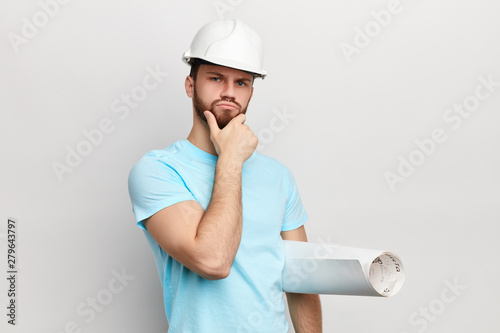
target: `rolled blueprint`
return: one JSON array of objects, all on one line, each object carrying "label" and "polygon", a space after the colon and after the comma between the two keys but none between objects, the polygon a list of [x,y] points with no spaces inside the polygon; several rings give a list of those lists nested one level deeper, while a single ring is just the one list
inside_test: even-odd
[{"label": "rolled blueprint", "polygon": [[283,288],[284,292],[315,294],[326,294],[372,296],[392,296],[400,290],[404,281],[404,269],[400,257],[390,252],[376,250],[342,246],[333,244],[324,244],[294,241],[284,241],[285,249],[285,264],[283,274]]}]

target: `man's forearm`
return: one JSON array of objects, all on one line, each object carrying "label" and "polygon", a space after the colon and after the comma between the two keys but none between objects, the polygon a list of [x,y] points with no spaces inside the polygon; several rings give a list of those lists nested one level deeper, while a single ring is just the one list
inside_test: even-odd
[{"label": "man's forearm", "polygon": [[308,294],[286,293],[290,315],[296,333],[322,333],[322,316],[321,305],[319,295],[313,294]]},{"label": "man's forearm", "polygon": [[197,230],[196,239],[202,249],[206,249],[206,253],[210,253],[211,258],[216,262],[220,269],[228,273],[240,244],[242,229],[242,207],[241,182],[242,164],[233,160],[222,157],[217,161],[211,200],[203,217],[200,222]]},{"label": "man's forearm", "polygon": [[234,117],[221,131],[214,115],[206,110],[204,114],[206,118],[210,133],[210,139],[218,156],[216,167],[211,200],[197,227],[195,237],[197,257],[201,259],[201,264],[211,272],[208,276],[222,279],[228,275],[241,241],[242,225],[242,196],[241,183],[243,163],[252,155],[256,148],[258,141],[255,135],[244,123],[247,117],[242,113]]}]

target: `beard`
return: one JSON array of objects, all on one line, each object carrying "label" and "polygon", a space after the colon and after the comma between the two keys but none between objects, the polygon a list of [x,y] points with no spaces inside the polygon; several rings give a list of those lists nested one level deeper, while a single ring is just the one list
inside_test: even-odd
[{"label": "beard", "polygon": [[[230,98],[224,98],[215,100],[209,104],[201,100],[194,88],[193,101],[193,105],[197,115],[208,127],[208,124],[204,112],[208,110],[213,114],[216,119],[219,128],[222,129],[235,117],[240,114],[245,114],[248,106],[248,102],[244,109],[241,104]],[[215,105],[221,102],[230,102],[236,105],[238,112],[235,116],[231,116],[232,110],[223,109],[221,112],[217,113],[214,112]]]}]

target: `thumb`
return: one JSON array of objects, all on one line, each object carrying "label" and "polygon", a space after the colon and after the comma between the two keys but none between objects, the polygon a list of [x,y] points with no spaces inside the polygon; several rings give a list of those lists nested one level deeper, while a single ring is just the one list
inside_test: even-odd
[{"label": "thumb", "polygon": [[216,133],[220,132],[220,129],[218,125],[214,115],[209,111],[205,111],[204,114],[211,132],[214,133]]}]

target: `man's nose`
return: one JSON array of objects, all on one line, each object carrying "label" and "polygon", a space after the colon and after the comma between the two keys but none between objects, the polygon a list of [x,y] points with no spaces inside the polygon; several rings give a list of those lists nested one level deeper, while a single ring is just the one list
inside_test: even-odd
[{"label": "man's nose", "polygon": [[223,89],[220,96],[222,98],[229,98],[234,99],[235,97],[234,83],[230,81],[226,81],[223,86]]}]

